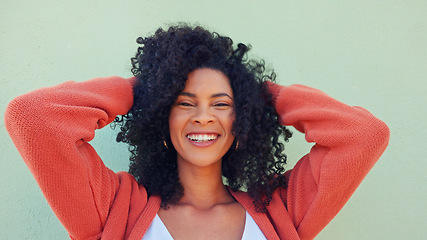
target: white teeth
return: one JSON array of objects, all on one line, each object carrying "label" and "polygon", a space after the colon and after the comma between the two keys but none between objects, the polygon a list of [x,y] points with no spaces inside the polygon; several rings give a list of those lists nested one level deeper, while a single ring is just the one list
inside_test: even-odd
[{"label": "white teeth", "polygon": [[193,141],[197,142],[210,141],[214,140],[219,136],[215,134],[190,134],[192,135],[187,135],[187,138]]}]

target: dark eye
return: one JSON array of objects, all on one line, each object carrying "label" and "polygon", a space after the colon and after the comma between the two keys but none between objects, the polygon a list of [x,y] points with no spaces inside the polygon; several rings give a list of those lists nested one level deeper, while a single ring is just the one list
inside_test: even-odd
[{"label": "dark eye", "polygon": [[226,103],[217,103],[213,106],[218,107],[227,107],[231,105],[227,103]]},{"label": "dark eye", "polygon": [[194,106],[193,105],[187,102],[181,102],[176,105],[188,107]]}]

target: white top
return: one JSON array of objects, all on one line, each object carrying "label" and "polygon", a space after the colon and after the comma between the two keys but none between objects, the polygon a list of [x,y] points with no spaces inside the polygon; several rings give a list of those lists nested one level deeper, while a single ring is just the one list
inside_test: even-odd
[{"label": "white top", "polygon": [[[141,240],[173,240],[173,239],[166,227],[157,214],[156,215],[152,222],[150,226]],[[267,240],[263,234],[251,216],[246,212],[245,228],[243,233],[242,240]]]}]

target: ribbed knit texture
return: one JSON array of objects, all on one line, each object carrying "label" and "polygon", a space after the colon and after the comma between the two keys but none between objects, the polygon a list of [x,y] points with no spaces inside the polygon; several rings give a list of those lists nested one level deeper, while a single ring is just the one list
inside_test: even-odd
[{"label": "ribbed knit texture", "polygon": [[[95,130],[103,127],[113,121],[116,115],[125,114],[131,108],[133,99],[132,84],[134,78],[109,77],[93,79],[82,83],[68,82],[49,88],[43,88],[15,98],[9,105],[5,115],[6,127],[22,157],[36,179],[48,202],[72,239],[125,239],[140,240],[160,207],[160,198],[156,196],[148,198],[144,188],[138,184],[132,176],[124,172],[115,173],[108,169],[88,142],[94,137]],[[389,133],[387,126],[364,109],[357,107],[351,107],[331,98],[322,92],[308,87],[297,85],[286,87],[270,83],[269,87],[274,99],[274,104],[283,124],[292,126],[305,134],[307,141],[316,143],[309,153],[300,160],[292,170],[286,173],[289,183],[288,189],[276,189],[266,213],[255,212],[250,196],[243,192],[231,192],[250,214],[268,239],[312,239],[324,228],[343,206],[384,151],[388,143]]]}]

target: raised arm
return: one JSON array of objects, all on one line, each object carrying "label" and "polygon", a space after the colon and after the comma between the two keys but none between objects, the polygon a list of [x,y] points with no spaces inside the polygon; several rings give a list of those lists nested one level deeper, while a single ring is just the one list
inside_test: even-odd
[{"label": "raised arm", "polygon": [[301,239],[312,239],[325,227],[344,205],[382,154],[388,144],[389,136],[389,130],[386,125],[363,108],[348,106],[330,97],[321,91],[300,85],[284,86],[269,84],[270,91],[273,95],[273,102],[283,124],[292,126],[304,133],[307,141],[316,143],[309,153],[300,159],[292,171],[286,172],[289,178],[288,189],[282,192],[282,198]]},{"label": "raised arm", "polygon": [[68,82],[52,87],[40,89],[15,98],[8,106],[5,116],[6,127],[13,141],[25,162],[34,176],[50,205],[59,219],[66,228],[72,238],[81,239],[88,239],[99,236],[105,223],[109,209],[115,195],[119,180],[115,174],[105,166],[95,151],[88,142],[93,139],[95,130],[103,127],[110,123],[118,114],[126,114],[132,105],[133,99],[131,80],[118,77],[92,79],[82,83]]}]

